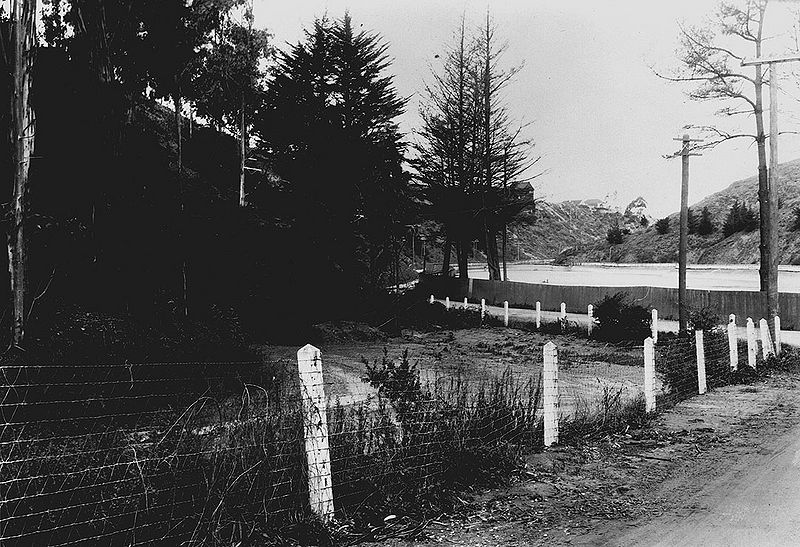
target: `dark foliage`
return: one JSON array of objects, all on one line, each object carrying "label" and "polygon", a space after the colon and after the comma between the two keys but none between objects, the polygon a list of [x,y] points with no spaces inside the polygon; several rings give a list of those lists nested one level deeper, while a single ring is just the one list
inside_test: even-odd
[{"label": "dark foliage", "polygon": [[609,228],[607,232],[606,238],[608,242],[613,245],[621,244],[624,240],[623,231],[619,226],[614,226]]},{"label": "dark foliage", "polygon": [[406,101],[398,96],[385,70],[390,64],[386,46],[378,35],[365,31],[357,31],[348,15],[334,22],[325,19],[317,20],[303,40],[278,56],[278,65],[254,127],[262,141],[262,150],[279,180],[275,187],[282,195],[280,218],[300,248],[279,256],[290,257],[284,268],[291,272],[293,285],[302,286],[306,304],[329,309],[336,309],[394,281],[390,273],[398,247],[408,230],[405,225],[409,209],[407,190],[408,177],[402,168],[403,146],[396,119],[403,111]]},{"label": "dark foliage", "polygon": [[796,231],[800,230],[800,206],[794,208],[792,212],[793,216],[792,223],[790,227],[790,231]]},{"label": "dark foliage", "polygon": [[756,212],[745,203],[740,203],[737,199],[731,206],[722,227],[723,235],[726,237],[738,232],[750,232],[754,230],[758,227],[758,216]]},{"label": "dark foliage", "polygon": [[707,307],[691,309],[689,313],[689,322],[691,330],[698,330],[709,331],[720,326],[720,317],[714,308]]},{"label": "dark foliage", "polygon": [[702,236],[709,235],[715,231],[715,227],[713,222],[711,213],[706,205],[702,210],[700,219],[697,225],[697,233]]},{"label": "dark foliage", "polygon": [[669,232],[670,228],[670,221],[669,217],[665,217],[656,221],[655,226],[657,233],[663,235]]},{"label": "dark foliage", "polygon": [[619,292],[611,296],[607,296],[594,304],[594,315],[597,326],[593,335],[598,339],[612,342],[627,341],[641,342],[650,335],[650,324],[651,314],[646,308],[632,303],[628,293]]}]

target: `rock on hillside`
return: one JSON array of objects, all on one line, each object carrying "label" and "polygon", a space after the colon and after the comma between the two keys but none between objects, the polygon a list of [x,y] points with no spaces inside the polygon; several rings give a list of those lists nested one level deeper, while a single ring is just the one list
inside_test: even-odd
[{"label": "rock on hillside", "polygon": [[[759,259],[759,232],[737,233],[725,238],[722,233],[722,225],[732,204],[737,200],[758,210],[758,186],[757,175],[733,183],[727,188],[705,198],[690,207],[698,216],[703,207],[709,207],[716,230],[708,236],[689,235],[689,263],[757,263]],[[662,235],[657,233],[653,224],[643,231],[626,236],[622,244],[610,245],[603,238],[592,248],[580,254],[578,259],[590,261],[639,262],[675,262],[677,258],[679,216],[677,212],[669,215],[669,232]],[[795,217],[793,210],[800,205],[800,159],[780,164],[780,208],[779,212],[780,260],[782,264],[800,264],[800,231],[789,231]]]}]

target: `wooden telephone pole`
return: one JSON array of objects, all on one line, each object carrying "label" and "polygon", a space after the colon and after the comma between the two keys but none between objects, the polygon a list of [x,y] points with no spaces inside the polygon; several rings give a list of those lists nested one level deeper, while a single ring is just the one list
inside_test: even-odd
[{"label": "wooden telephone pole", "polygon": [[686,293],[686,277],[688,246],[688,197],[689,175],[689,157],[701,155],[692,152],[690,147],[692,142],[703,142],[699,139],[691,139],[687,133],[680,138],[672,139],[683,142],[681,150],[668,157],[676,157],[680,155],[682,159],[681,209],[680,210],[679,249],[678,292],[679,322],[679,332],[686,332],[688,323],[688,313]]},{"label": "wooden telephone pole", "polygon": [[760,269],[761,291],[764,296],[765,313],[774,340],[775,338],[775,323],[774,318],[780,314],[778,283],[778,270],[779,262],[778,249],[779,245],[778,222],[778,121],[777,95],[778,87],[778,64],[786,62],[800,61],[800,53],[784,56],[753,59],[745,59],[740,63],[744,66],[769,65],[770,73],[769,87],[770,105],[770,130],[769,134],[770,148],[770,156],[766,191],[764,196],[760,195],[761,237],[761,260]]}]

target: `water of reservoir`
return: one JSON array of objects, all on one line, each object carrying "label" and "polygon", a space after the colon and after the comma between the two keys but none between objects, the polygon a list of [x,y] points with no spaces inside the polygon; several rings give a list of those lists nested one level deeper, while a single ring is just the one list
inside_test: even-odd
[{"label": "water of reservoir", "polygon": [[[508,265],[508,276],[510,281],[533,283],[548,283],[557,285],[610,286],[644,286],[677,288],[678,280],[677,264],[584,264],[573,266],[559,266],[521,263]],[[687,288],[694,289],[759,291],[759,278],[758,265],[690,265],[687,270]],[[782,266],[779,270],[779,292],[800,292],[800,266]],[[470,268],[470,278],[489,279],[485,265],[472,264]]]}]

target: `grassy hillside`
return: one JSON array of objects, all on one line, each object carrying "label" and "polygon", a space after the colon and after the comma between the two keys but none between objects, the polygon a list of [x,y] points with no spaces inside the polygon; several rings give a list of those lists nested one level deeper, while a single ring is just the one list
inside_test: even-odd
[{"label": "grassy hillside", "polygon": [[[605,240],[608,228],[623,222],[622,214],[591,209],[573,202],[550,203],[542,202],[537,204],[535,223],[515,228],[513,232],[519,239],[522,251],[525,258],[546,259],[554,258],[561,253],[572,254],[588,251]],[[511,237],[509,241],[508,257],[516,258],[516,245]]]},{"label": "grassy hillside", "polygon": [[[733,183],[727,188],[711,195],[690,207],[697,215],[706,205],[712,214],[715,231],[707,236],[689,235],[689,263],[757,263],[759,259],[759,230],[748,233],[736,233],[726,238],[722,235],[722,225],[734,200],[745,202],[758,211],[757,191],[758,185],[757,175]],[[659,235],[653,225],[643,231],[626,236],[623,244],[611,245],[602,238],[592,248],[580,253],[579,259],[585,261],[640,262],[675,262],[677,257],[679,216],[676,212],[670,215],[670,228],[667,234]],[[800,231],[789,231],[794,219],[793,209],[800,206],[800,159],[780,164],[780,188],[779,231],[780,237],[779,256],[781,264],[800,264]]]}]

